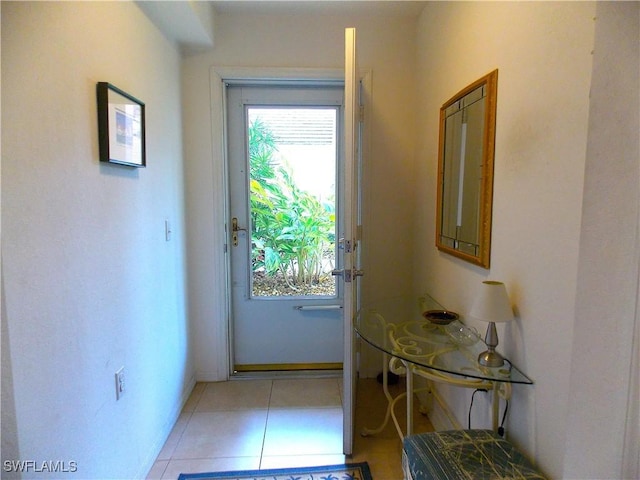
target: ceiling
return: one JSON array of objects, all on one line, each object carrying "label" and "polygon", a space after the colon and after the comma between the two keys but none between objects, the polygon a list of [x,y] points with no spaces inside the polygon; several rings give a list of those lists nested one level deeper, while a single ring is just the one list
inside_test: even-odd
[{"label": "ceiling", "polygon": [[216,0],[211,2],[216,12],[221,14],[234,13],[275,14],[320,14],[333,15],[348,14],[394,16],[418,16],[427,2],[406,0],[388,1],[354,0],[356,1],[336,0],[317,1],[313,0],[282,0],[278,1],[268,0]]},{"label": "ceiling", "polygon": [[249,14],[270,15],[347,15],[397,17],[418,17],[427,2],[406,0],[388,1],[354,0],[326,0],[322,1],[310,0],[231,0],[197,1],[174,0],[170,1],[136,0],[140,8],[167,37],[178,44],[184,52],[200,51],[212,48],[214,44],[213,14],[220,16]]}]

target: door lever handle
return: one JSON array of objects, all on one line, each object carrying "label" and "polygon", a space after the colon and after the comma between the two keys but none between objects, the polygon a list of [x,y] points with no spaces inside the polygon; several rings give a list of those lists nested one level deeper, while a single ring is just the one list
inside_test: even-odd
[{"label": "door lever handle", "polygon": [[237,217],[233,217],[232,220],[232,230],[233,232],[242,231],[247,231],[247,229],[245,228],[240,228],[238,225],[238,221]]},{"label": "door lever handle", "polygon": [[233,217],[232,220],[232,240],[233,246],[238,246],[238,231],[242,231],[246,232],[248,230],[245,228],[240,228],[238,225],[238,221],[237,217]]}]

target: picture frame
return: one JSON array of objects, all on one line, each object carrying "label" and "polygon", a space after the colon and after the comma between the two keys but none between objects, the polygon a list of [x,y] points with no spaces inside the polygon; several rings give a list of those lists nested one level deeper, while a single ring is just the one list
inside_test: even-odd
[{"label": "picture frame", "polygon": [[96,86],[100,161],[132,167],[146,167],[145,128],[145,104],[141,101],[108,82],[98,82]]}]

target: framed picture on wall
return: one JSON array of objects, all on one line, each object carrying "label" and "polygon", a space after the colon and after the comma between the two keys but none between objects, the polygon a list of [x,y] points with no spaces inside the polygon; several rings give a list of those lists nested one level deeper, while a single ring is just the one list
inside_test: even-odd
[{"label": "framed picture on wall", "polygon": [[145,104],[131,95],[107,82],[97,82],[97,103],[100,161],[135,167],[146,167],[145,142]]}]

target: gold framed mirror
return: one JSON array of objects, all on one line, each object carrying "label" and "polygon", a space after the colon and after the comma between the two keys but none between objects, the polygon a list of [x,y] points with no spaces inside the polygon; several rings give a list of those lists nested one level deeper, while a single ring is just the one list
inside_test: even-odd
[{"label": "gold framed mirror", "polygon": [[497,69],[469,85],[442,105],[440,116],[437,204],[436,244],[439,250],[488,269],[490,260],[492,206],[498,71]]}]

